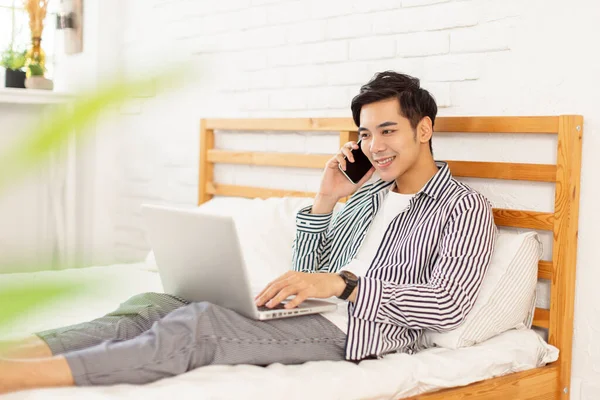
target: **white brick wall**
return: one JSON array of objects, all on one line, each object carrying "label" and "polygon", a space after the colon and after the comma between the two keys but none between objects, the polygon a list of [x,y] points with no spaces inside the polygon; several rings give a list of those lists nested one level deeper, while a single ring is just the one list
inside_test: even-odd
[{"label": "white brick wall", "polygon": [[[174,58],[184,81],[188,70],[200,70],[200,82],[188,82],[186,90],[168,99],[144,98],[123,108],[118,183],[114,185],[116,204],[113,244],[116,261],[140,260],[147,250],[137,210],[141,201],[193,204],[197,195],[198,119],[203,116],[221,117],[348,116],[350,100],[374,73],[388,68],[421,77],[422,83],[437,99],[441,115],[485,115],[582,113],[586,119],[584,146],[573,377],[573,399],[600,399],[597,383],[600,379],[600,301],[595,294],[600,275],[596,266],[595,242],[598,236],[600,192],[591,164],[600,149],[599,123],[596,107],[600,102],[599,58],[589,46],[591,39],[600,35],[600,8],[595,0],[575,0],[569,3],[556,0],[233,0],[211,2],[192,0],[139,0],[129,4],[127,31],[121,53],[128,73],[138,73],[146,62],[167,63]],[[500,153],[497,140],[484,136],[475,140],[459,136],[434,137],[434,149],[439,158],[463,157],[504,160],[521,157],[520,162],[554,162],[553,145],[543,139]],[[245,135],[229,133],[217,137],[217,146],[243,149],[332,153],[338,148],[336,135],[278,134],[260,133]],[[315,190],[320,172],[220,165],[216,169],[216,178],[226,183]],[[504,182],[473,182],[499,206],[552,209],[550,188]],[[513,138],[505,137],[506,144],[515,144]]]}]

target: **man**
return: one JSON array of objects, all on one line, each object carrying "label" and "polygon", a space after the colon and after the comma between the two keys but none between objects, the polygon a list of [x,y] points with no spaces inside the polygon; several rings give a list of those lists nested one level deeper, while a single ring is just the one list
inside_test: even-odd
[{"label": "man", "polygon": [[[446,164],[434,162],[431,141],[437,109],[434,99],[413,77],[387,71],[375,76],[352,101],[353,118],[359,128],[360,146],[374,166],[356,186],[337,169],[353,161],[351,150],[358,147],[354,142],[347,143],[326,165],[318,193],[312,205],[297,214],[297,234],[294,244],[293,269],[269,284],[256,298],[257,305],[273,306],[290,296],[295,296],[285,307],[295,307],[308,297],[321,298],[339,297],[343,303],[337,312],[266,321],[250,320],[232,311],[207,303],[192,303],[164,294],[143,294],[128,300],[117,311],[95,321],[38,334],[14,347],[9,357],[43,357],[29,360],[0,359],[0,392],[47,386],[90,385],[149,382],[211,364],[245,364],[266,365],[275,362],[290,364],[316,360],[359,360],[378,357],[391,352],[414,352],[420,349],[420,339],[425,329],[444,331],[459,326],[473,306],[492,253],[496,231],[490,204],[482,195],[453,179]],[[342,198],[354,194],[339,215],[332,217],[333,206]],[[371,179],[377,169],[380,179]]]}]

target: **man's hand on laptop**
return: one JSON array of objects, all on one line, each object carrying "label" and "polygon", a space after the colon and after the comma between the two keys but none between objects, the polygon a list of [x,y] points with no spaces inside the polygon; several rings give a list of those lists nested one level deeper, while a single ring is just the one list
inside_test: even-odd
[{"label": "man's hand on laptop", "polygon": [[338,274],[330,273],[306,273],[293,271],[289,271],[267,285],[255,298],[256,305],[261,306],[265,305],[270,308],[275,306],[294,294],[295,298],[289,301],[285,306],[286,309],[294,308],[308,298],[327,298],[341,295],[346,286],[345,282]]}]

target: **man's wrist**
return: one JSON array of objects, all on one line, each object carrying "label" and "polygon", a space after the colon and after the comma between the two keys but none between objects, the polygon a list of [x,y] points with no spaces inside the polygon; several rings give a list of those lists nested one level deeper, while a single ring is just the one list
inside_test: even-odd
[{"label": "man's wrist", "polygon": [[341,296],[341,295],[345,289],[346,285],[345,281],[344,280],[339,274],[335,273],[334,274],[335,293],[336,298],[337,297]]},{"label": "man's wrist", "polygon": [[356,300],[357,295],[358,291],[358,284],[354,289],[350,295],[347,299],[347,301],[354,303]]},{"label": "man's wrist", "polygon": [[339,299],[350,301],[354,301],[356,294],[356,288],[359,282],[358,277],[349,271],[343,271],[337,274],[342,282],[342,289],[337,291],[336,297],[341,298]]},{"label": "man's wrist", "polygon": [[340,199],[332,196],[317,194],[314,201],[313,205],[311,209],[311,214],[328,214],[332,212],[335,206]]}]

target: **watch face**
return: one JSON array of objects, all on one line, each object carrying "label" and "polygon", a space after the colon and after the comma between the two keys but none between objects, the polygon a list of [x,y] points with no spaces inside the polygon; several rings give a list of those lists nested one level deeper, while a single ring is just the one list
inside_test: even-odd
[{"label": "watch face", "polygon": [[350,271],[345,270],[340,272],[346,278],[351,281],[358,281],[358,277]]}]

